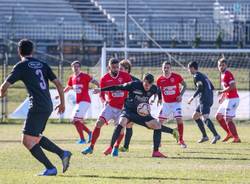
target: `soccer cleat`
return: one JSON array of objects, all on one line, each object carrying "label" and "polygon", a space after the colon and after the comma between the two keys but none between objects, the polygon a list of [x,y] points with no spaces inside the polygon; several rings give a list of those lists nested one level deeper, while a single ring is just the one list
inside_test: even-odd
[{"label": "soccer cleat", "polygon": [[207,136],[206,137],[202,137],[199,141],[198,139],[198,143],[202,143],[208,141],[209,139]]},{"label": "soccer cleat", "polygon": [[110,146],[103,152],[105,154],[103,155],[107,155],[106,156],[112,153],[112,147]]},{"label": "soccer cleat", "polygon": [[82,151],[82,154],[87,155],[88,154],[92,154],[93,152],[93,150],[90,146],[88,147]]},{"label": "soccer cleat", "polygon": [[178,144],[182,147],[180,148],[187,148],[187,146],[183,140],[181,142],[180,140]]},{"label": "soccer cleat", "polygon": [[61,172],[65,173],[66,172],[68,168],[70,163],[70,159],[72,155],[73,154],[69,151],[64,151],[64,154],[62,158],[60,159],[62,159],[63,171]]},{"label": "soccer cleat", "polygon": [[179,139],[179,134],[177,128],[174,128],[173,130],[173,134],[172,132],[174,139],[175,137],[176,141],[177,143]]},{"label": "soccer cleat", "polygon": [[129,152],[129,148],[121,147],[120,146],[119,151],[124,152]]},{"label": "soccer cleat", "polygon": [[215,135],[217,136],[214,136],[211,142],[211,144],[216,144],[217,141],[220,140],[221,136],[220,138],[220,135]]},{"label": "soccer cleat", "polygon": [[230,134],[227,134],[227,135],[223,140],[222,142],[226,142],[231,138],[232,138],[234,137]]},{"label": "soccer cleat", "polygon": [[118,157],[119,151],[119,149],[115,147],[114,147],[112,151],[112,156],[114,157]]},{"label": "soccer cleat", "polygon": [[167,156],[166,156],[160,152],[158,151],[153,151],[152,156],[153,157],[163,158],[167,158]]},{"label": "soccer cleat", "polygon": [[92,133],[91,131],[88,135],[88,143],[90,143],[92,139]]},{"label": "soccer cleat", "polygon": [[85,139],[80,139],[75,143],[80,144],[86,144],[86,143]]},{"label": "soccer cleat", "polygon": [[57,175],[57,169],[55,168],[51,168],[53,169],[46,169],[41,173],[36,176],[53,176]]},{"label": "soccer cleat", "polygon": [[231,142],[234,143],[241,143],[241,140],[238,138],[233,138],[235,139]]}]

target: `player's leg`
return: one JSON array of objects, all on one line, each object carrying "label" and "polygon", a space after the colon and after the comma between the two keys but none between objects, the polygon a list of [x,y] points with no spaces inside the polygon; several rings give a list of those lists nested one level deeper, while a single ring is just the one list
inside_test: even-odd
[{"label": "player's leg", "polygon": [[217,141],[220,140],[220,136],[217,132],[215,128],[213,123],[209,117],[209,114],[203,114],[202,117],[203,115],[203,120],[209,129],[213,134],[214,137],[213,138],[211,142],[211,144],[216,144]]},{"label": "player's leg", "polygon": [[124,152],[128,152],[129,151],[129,147],[130,143],[133,133],[133,129],[132,126],[133,128],[133,123],[131,122],[129,122],[126,127],[126,131],[124,143],[123,147],[120,148],[120,151]]},{"label": "player's leg", "polygon": [[192,116],[192,119],[195,120],[196,123],[199,129],[202,134],[202,137],[199,141],[198,139],[198,143],[201,143],[209,140],[207,135],[206,132],[203,121],[201,119],[201,111],[200,106],[199,104]]},{"label": "player's leg", "polygon": [[83,117],[82,118],[82,122],[81,124],[83,131],[85,131],[88,135],[88,143],[90,143],[92,137],[92,133],[90,129],[87,127],[85,122],[84,121],[85,116],[90,106],[90,103],[86,102],[80,102],[80,109],[79,116]]},{"label": "player's leg", "polygon": [[83,117],[80,114],[80,104],[76,104],[73,110],[73,114],[72,112],[73,118],[72,123],[73,123],[78,133],[80,138],[77,142],[77,144],[84,144],[86,143],[83,132],[83,127],[81,122]]},{"label": "player's leg", "polygon": [[238,108],[239,102],[239,98],[234,98],[236,99],[230,99],[228,100],[228,104],[226,110],[226,120],[227,124],[232,136],[233,136],[234,140],[233,139],[233,143],[240,143],[241,141],[238,135],[236,127],[233,121],[234,116],[235,117],[237,106]]}]

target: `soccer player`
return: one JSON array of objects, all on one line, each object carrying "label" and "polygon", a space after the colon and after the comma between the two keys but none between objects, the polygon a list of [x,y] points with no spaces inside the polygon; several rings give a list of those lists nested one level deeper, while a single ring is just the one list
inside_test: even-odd
[{"label": "soccer player", "polygon": [[96,80],[91,76],[86,73],[82,72],[80,68],[81,67],[81,63],[77,60],[73,62],[72,63],[71,65],[73,73],[69,78],[68,81],[67,86],[64,90],[64,92],[67,92],[72,89],[76,92],[76,103],[75,107],[73,111],[73,119],[72,121],[75,126],[80,138],[77,142],[79,144],[85,144],[86,142],[83,132],[84,130],[88,135],[88,143],[91,141],[92,133],[87,127],[84,122],[84,120],[86,113],[90,106],[91,100],[88,92],[89,90],[89,83],[91,83],[99,87],[99,84],[97,80]]},{"label": "soccer player", "polygon": [[46,168],[40,175],[43,176],[57,175],[57,169],[50,161],[46,156],[42,149],[42,148],[53,153],[57,154],[62,161],[63,167],[63,172],[65,172],[68,168],[71,155],[71,152],[63,150],[42,134],[46,126],[46,123],[53,109],[51,98],[49,91],[49,85],[48,80],[52,81],[55,85],[59,94],[60,98],[60,104],[56,107],[59,113],[63,113],[65,109],[64,97],[62,85],[50,68],[46,63],[38,60],[32,57],[33,49],[33,43],[26,39],[22,39],[18,44],[18,53],[22,60],[16,64],[13,68],[11,72],[0,88],[0,97],[5,96],[9,87],[16,82],[20,80],[24,83],[26,87],[29,94],[29,98],[30,104],[28,114],[24,126],[23,131],[22,142],[24,145],[38,161],[42,163]]},{"label": "soccer player", "polygon": [[[157,79],[157,86],[160,88],[164,103],[163,102],[163,106],[159,115],[159,119],[162,124],[163,124],[166,119],[170,116],[168,115],[173,114],[175,119],[176,119],[179,136],[178,144],[183,148],[187,147],[183,139],[183,129],[182,110],[181,106],[182,96],[184,93],[186,89],[186,84],[181,75],[180,75],[171,71],[171,63],[169,62],[164,62],[162,65],[162,70],[163,74]],[[180,86],[182,86],[181,90]]]},{"label": "soccer player", "polygon": [[[196,90],[193,96],[188,100],[188,104],[192,104],[191,103],[195,97],[199,95],[199,104],[196,109],[196,111],[193,115],[192,117],[196,122],[202,134],[202,138],[197,142],[200,143],[210,140],[209,139],[206,133],[203,122],[205,123],[214,136],[211,142],[211,144],[215,144],[220,138],[220,136],[217,132],[212,121],[209,119],[210,109],[213,104],[213,93],[214,87],[213,85],[206,75],[198,71],[198,63],[196,62],[190,62],[188,65],[188,69],[189,71],[193,76],[195,87],[196,85]],[[203,117],[203,121],[202,122],[201,117]]]},{"label": "soccer player", "polygon": [[[127,92],[121,91],[109,91],[106,93],[104,92],[100,93],[100,97],[102,102],[105,106],[102,111],[102,112],[97,121],[94,129],[93,132],[91,143],[92,144],[81,152],[84,154],[92,154],[94,149],[95,144],[100,134],[100,131],[103,125],[108,123],[111,120],[113,120],[115,125],[119,124],[118,123],[119,116],[124,105],[124,102],[127,96]],[[102,77],[100,81],[100,87],[102,88],[110,86],[123,84],[131,81],[131,78],[129,74],[125,72],[119,71],[119,62],[116,58],[111,58],[108,64],[109,72]],[[105,155],[109,154],[112,150],[107,149],[104,152]],[[118,141],[122,142],[121,141],[123,137],[123,135],[121,134]]]},{"label": "soccer player", "polygon": [[159,99],[161,99],[161,95],[156,85],[153,84],[154,80],[153,75],[149,74],[145,74],[142,81],[135,81],[121,85],[117,86],[112,86],[94,90],[94,93],[97,93],[101,91],[118,91],[123,90],[129,92],[129,95],[125,102],[125,106],[120,116],[119,123],[114,132],[112,138],[110,146],[113,150],[112,156],[118,156],[118,149],[114,147],[114,145],[118,138],[122,130],[129,122],[133,122],[137,124],[145,127],[154,130],[153,140],[154,146],[153,150],[152,157],[167,157],[159,151],[159,147],[161,142],[161,132],[170,133],[173,129],[164,126],[158,121],[150,115],[150,112],[144,116],[140,114],[140,106],[145,105],[149,106],[149,100],[151,96],[157,94]]},{"label": "soccer player", "polygon": [[237,108],[239,104],[239,97],[237,92],[236,83],[233,75],[229,70],[227,67],[227,62],[225,58],[221,58],[218,62],[218,68],[221,73],[221,79],[222,85],[224,89],[220,91],[217,92],[220,97],[219,101],[220,105],[218,110],[216,114],[216,118],[219,123],[223,129],[227,132],[227,136],[224,138],[223,142],[227,141],[231,138],[233,138],[233,143],[240,143],[241,141],[238,135],[236,127],[234,123],[233,122],[233,118],[235,117],[235,113]]}]

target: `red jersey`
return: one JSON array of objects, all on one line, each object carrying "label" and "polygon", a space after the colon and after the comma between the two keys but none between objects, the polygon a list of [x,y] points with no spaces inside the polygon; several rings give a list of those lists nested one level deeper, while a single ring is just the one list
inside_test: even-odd
[{"label": "red jersey", "polygon": [[163,97],[164,102],[168,103],[177,102],[176,98],[180,95],[180,85],[183,81],[183,79],[181,75],[175,73],[171,73],[170,77],[160,76],[157,80],[157,85],[160,89]]},{"label": "red jersey", "polygon": [[[121,109],[123,108],[125,99],[127,98],[128,92],[126,91],[116,90],[118,91],[113,91],[101,92],[100,96],[106,100],[109,104],[111,106],[116,108]],[[126,83],[131,81],[132,80],[130,75],[129,74],[125,72],[119,71],[119,72],[116,77],[112,77],[109,72],[103,76],[100,81],[100,86],[101,88],[118,85]],[[105,98],[105,93],[107,97],[107,99],[105,99]]]},{"label": "red jersey", "polygon": [[[226,88],[230,86],[230,84],[235,82],[235,80],[233,74],[228,70],[225,71],[225,72],[221,74],[221,81],[223,88]],[[224,94],[225,98],[236,98],[240,97],[238,95],[237,88],[234,89],[225,93]]]},{"label": "red jersey", "polygon": [[68,82],[68,86],[73,87],[73,89],[76,93],[76,102],[77,104],[83,101],[90,102],[91,102],[90,97],[88,92],[89,90],[89,83],[92,79],[93,78],[89,75],[85,73],[82,72],[76,76],[74,74],[70,76]]}]

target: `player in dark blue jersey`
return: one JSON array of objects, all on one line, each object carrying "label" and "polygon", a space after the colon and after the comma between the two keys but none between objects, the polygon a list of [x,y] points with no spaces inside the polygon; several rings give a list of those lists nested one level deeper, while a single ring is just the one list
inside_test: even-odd
[{"label": "player in dark blue jersey", "polygon": [[44,176],[55,175],[57,174],[57,169],[50,161],[46,156],[42,149],[42,148],[58,155],[62,161],[63,167],[63,172],[65,172],[68,168],[71,155],[70,151],[65,151],[60,148],[42,134],[46,126],[46,123],[50,115],[53,110],[53,107],[49,91],[49,80],[53,82],[56,87],[60,97],[60,104],[56,107],[59,113],[63,113],[65,109],[64,97],[62,85],[50,68],[45,62],[42,62],[32,57],[33,49],[33,43],[26,39],[22,39],[18,44],[18,53],[22,60],[14,66],[12,71],[4,82],[0,88],[0,97],[5,96],[8,88],[13,84],[19,80],[23,82],[29,94],[29,98],[30,104],[28,114],[24,126],[23,131],[22,142],[24,145],[38,161],[42,163],[46,168],[40,175]]},{"label": "player in dark blue jersey", "polygon": [[[194,83],[196,90],[193,96],[189,99],[188,104],[192,104],[191,103],[195,97],[199,95],[199,104],[196,109],[196,111],[193,115],[192,117],[196,122],[202,134],[202,138],[197,143],[201,143],[209,140],[205,130],[203,122],[205,123],[214,136],[211,142],[211,144],[215,144],[220,138],[220,136],[217,132],[212,121],[209,119],[210,109],[213,104],[213,93],[214,87],[213,85],[206,75],[198,71],[198,63],[196,62],[190,62],[188,65],[189,72],[193,75]],[[202,116],[203,120],[202,122],[201,118]]]},{"label": "player in dark blue jersey", "polygon": [[[94,92],[97,93],[101,91],[107,91],[124,90],[130,92],[125,102],[125,106],[120,117],[119,124],[116,128],[113,134],[110,146],[113,148],[115,143],[119,136],[122,130],[129,122],[133,122],[137,124],[145,127],[154,130],[154,134],[153,138],[154,146],[152,157],[167,157],[159,152],[159,148],[161,140],[161,132],[169,133],[173,133],[173,129],[164,126],[158,121],[150,115],[150,113],[143,115],[140,112],[140,107],[144,105],[149,107],[149,100],[153,95],[158,94],[158,98],[161,99],[161,94],[156,85],[153,84],[155,78],[150,74],[146,74],[143,79],[143,81],[136,81],[117,86],[113,86],[100,89],[95,89]],[[113,151],[118,153],[116,148],[114,148]],[[118,156],[118,154],[113,154],[113,156]]]}]

